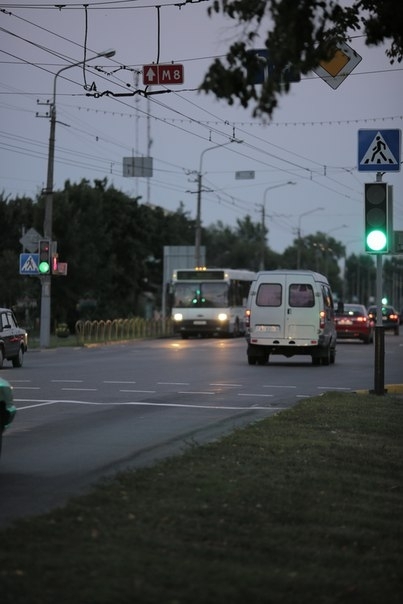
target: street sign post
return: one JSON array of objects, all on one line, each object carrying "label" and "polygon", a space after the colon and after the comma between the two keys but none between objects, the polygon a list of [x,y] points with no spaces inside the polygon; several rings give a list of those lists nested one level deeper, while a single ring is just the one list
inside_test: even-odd
[{"label": "street sign post", "polygon": [[184,73],[183,64],[152,64],[143,66],[143,85],[164,85],[183,84],[184,80]]}]

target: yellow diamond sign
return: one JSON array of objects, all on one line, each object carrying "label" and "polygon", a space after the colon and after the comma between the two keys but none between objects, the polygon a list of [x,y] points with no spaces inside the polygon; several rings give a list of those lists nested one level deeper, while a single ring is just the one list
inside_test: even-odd
[{"label": "yellow diamond sign", "polygon": [[363,58],[353,49],[347,44],[343,42],[336,43],[333,57],[328,61],[321,61],[318,67],[316,67],[313,71],[330,86],[334,89],[337,89],[340,85],[359,63]]}]

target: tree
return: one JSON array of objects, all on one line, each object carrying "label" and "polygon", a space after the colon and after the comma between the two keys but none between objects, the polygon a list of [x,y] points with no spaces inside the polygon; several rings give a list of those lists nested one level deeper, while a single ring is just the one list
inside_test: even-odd
[{"label": "tree", "polygon": [[[350,41],[349,33],[361,31],[368,46],[376,46],[386,42],[391,43],[385,52],[391,63],[401,62],[403,53],[403,11],[398,8],[395,0],[352,0],[349,6],[343,6],[336,0],[215,0],[208,11],[211,17],[214,13],[220,13],[239,23],[239,35],[227,52],[226,61],[217,58],[209,68],[200,90],[214,93],[216,97],[226,99],[231,106],[237,98],[243,107],[253,106],[253,116],[272,115],[280,95],[289,91],[290,85],[283,75],[290,66],[300,74],[307,74],[323,60],[328,60],[333,56],[335,41]],[[262,85],[255,85],[256,75],[259,71],[259,58],[249,50],[256,48],[257,43],[266,50],[275,69]],[[269,32],[265,31],[267,20],[272,24]]]},{"label": "tree", "polygon": [[220,220],[215,225],[211,225],[203,235],[207,250],[207,265],[211,267],[242,268],[253,270],[258,270],[261,256],[261,225],[253,223],[250,216],[246,216],[243,220],[238,219],[236,229],[224,225]]}]

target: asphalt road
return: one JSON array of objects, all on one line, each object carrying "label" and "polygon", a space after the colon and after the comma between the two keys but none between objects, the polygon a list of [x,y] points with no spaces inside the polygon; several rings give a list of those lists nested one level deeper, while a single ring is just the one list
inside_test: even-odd
[{"label": "asphalt road", "polygon": [[[0,527],[7,526],[14,519],[45,512],[64,503],[70,497],[84,492],[100,479],[129,468],[144,466],[166,456],[180,453],[190,446],[212,440],[239,426],[267,417],[297,403],[305,397],[316,396],[326,391],[372,390],[374,383],[374,346],[353,342],[338,342],[336,364],[329,366],[313,366],[310,357],[271,357],[269,366],[251,366],[247,364],[245,340],[241,339],[169,339],[146,341],[92,348],[65,348],[27,352],[23,368],[17,369],[6,363],[0,374],[13,385],[17,416],[4,436],[2,457],[0,461]],[[403,337],[387,333],[385,337],[385,385],[403,382]]]}]

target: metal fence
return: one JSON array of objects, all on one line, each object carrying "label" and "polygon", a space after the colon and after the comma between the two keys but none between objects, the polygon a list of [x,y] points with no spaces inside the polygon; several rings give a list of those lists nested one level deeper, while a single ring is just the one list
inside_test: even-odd
[{"label": "metal fence", "polygon": [[171,319],[146,319],[139,317],[128,319],[103,320],[95,321],[77,321],[75,325],[75,333],[78,344],[83,345],[93,343],[103,343],[120,341],[143,338],[171,337],[174,333],[173,328],[173,323]]}]

